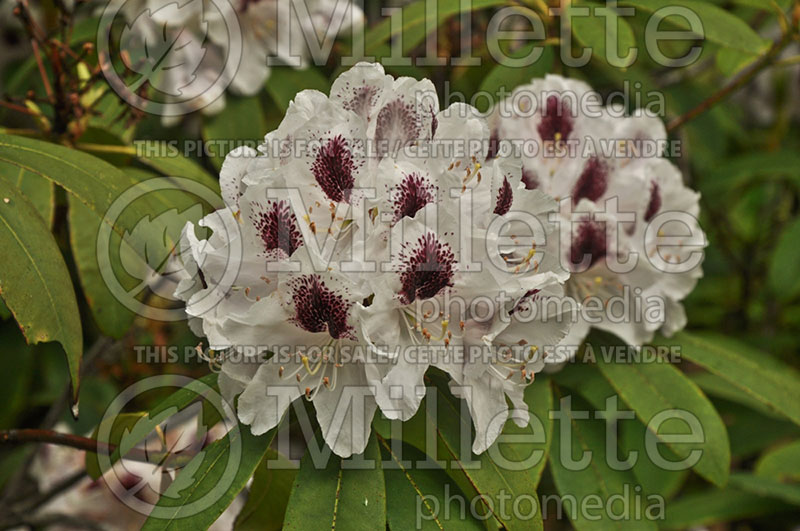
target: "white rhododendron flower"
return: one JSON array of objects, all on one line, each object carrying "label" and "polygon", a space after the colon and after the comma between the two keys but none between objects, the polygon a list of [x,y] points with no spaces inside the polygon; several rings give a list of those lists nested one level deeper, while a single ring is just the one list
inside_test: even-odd
[{"label": "white rhododendron flower", "polygon": [[[124,3],[122,10],[128,22],[121,35],[121,48],[125,51],[123,58],[129,68],[146,76],[150,84],[164,95],[165,102],[182,109],[184,113],[199,111],[209,115],[218,114],[225,106],[225,96],[216,88],[228,86],[236,95],[253,96],[261,90],[270,73],[269,60],[297,67],[306,67],[317,47],[310,47],[308,42],[314,42],[322,52],[337,35],[363,26],[364,16],[360,8],[347,0],[236,0],[230,3],[231,12],[219,10],[228,6],[207,0],[192,0],[180,3],[149,0],[137,0]],[[241,40],[241,54],[232,53],[234,42]],[[176,116],[165,116],[164,121],[169,125],[179,120]],[[231,63],[239,55],[238,65]]]},{"label": "white rhododendron flower", "polygon": [[[299,92],[278,129],[268,134],[258,152],[244,147],[229,154],[221,171],[221,186],[226,207],[199,222],[214,232],[208,239],[198,239],[192,224],[185,227],[182,253],[188,274],[198,271],[195,284],[184,281],[176,294],[184,299],[195,330],[201,329],[212,349],[227,351],[218,382],[227,400],[238,396],[237,417],[259,435],[277,426],[293,400],[303,397],[313,403],[325,442],[341,457],[363,452],[368,440],[371,422],[378,406],[388,418],[408,419],[415,413],[424,394],[423,373],[433,364],[449,372],[453,390],[467,400],[476,428],[475,452],[482,452],[496,439],[509,415],[506,397],[520,410],[513,418],[520,424],[528,422],[522,392],[542,366],[542,351],[564,338],[572,319],[537,311],[546,297],[560,294],[568,273],[558,265],[558,239],[546,217],[557,205],[543,193],[524,189],[521,162],[499,156],[488,162],[489,128],[473,108],[459,103],[441,112],[432,82],[387,76],[380,65],[361,63],[335,80],[329,97],[317,91]],[[238,274],[230,285],[219,282],[232,267]],[[212,309],[201,303],[217,292],[219,302]]]},{"label": "white rhododendron flower", "polygon": [[[491,115],[492,141],[490,155],[524,149],[522,180],[526,189],[543,191],[560,203],[559,213],[562,262],[572,273],[566,285],[566,293],[582,304],[579,320],[561,344],[577,348],[593,326],[613,333],[633,346],[650,341],[657,330],[669,335],[684,327],[686,318],[680,301],[690,293],[702,275],[701,262],[705,238],[697,223],[699,195],[684,185],[680,171],[663,157],[667,136],[662,122],[641,112],[625,117],[618,109],[603,106],[601,97],[583,82],[550,75],[517,88],[509,99],[497,104]],[[614,308],[615,301],[625,301],[626,308],[621,318],[614,317],[624,311]],[[547,363],[563,363],[563,356],[548,357]]]}]

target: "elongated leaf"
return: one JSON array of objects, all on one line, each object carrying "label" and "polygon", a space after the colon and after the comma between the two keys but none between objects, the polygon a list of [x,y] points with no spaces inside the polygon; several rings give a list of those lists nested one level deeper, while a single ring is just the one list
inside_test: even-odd
[{"label": "elongated leaf", "polygon": [[[657,12],[665,7],[676,8],[682,8],[681,12],[690,15],[695,14],[702,23],[704,37],[709,41],[730,48],[750,53],[757,53],[765,51],[769,43],[763,39],[746,23],[734,15],[712,4],[699,0],[621,0],[619,5],[631,5],[649,12]],[[664,26],[670,25],[682,30],[691,30],[691,24],[684,15],[673,15],[667,17]]]},{"label": "elongated leaf", "polygon": [[261,436],[252,435],[249,427],[240,424],[232,429],[224,438],[214,442],[194,457],[178,475],[176,479],[164,493],[143,526],[142,530],[184,530],[191,531],[208,528],[225,510],[246,485],[264,456],[275,434],[275,429]]},{"label": "elongated leaf", "polygon": [[757,475],[768,477],[781,481],[800,481],[800,441],[795,441],[763,455],[756,464],[755,471]]},{"label": "elongated leaf", "polygon": [[248,98],[231,98],[227,100],[225,112],[206,119],[203,129],[203,137],[208,147],[212,153],[210,157],[218,171],[227,153],[240,145],[249,145],[254,146],[261,142],[267,129],[264,122],[263,113],[259,99],[255,97]]},{"label": "elongated leaf", "polygon": [[767,497],[776,498],[795,505],[800,505],[800,485],[783,483],[775,479],[768,477],[744,473],[733,473],[730,479],[731,485],[745,491]]},{"label": "elongated leaf", "polygon": [[330,86],[329,82],[318,70],[311,68],[300,70],[287,67],[274,68],[266,84],[267,91],[278,106],[282,111],[286,111],[298,92],[307,89],[315,89],[327,93]]},{"label": "elongated leaf", "polygon": [[[624,68],[630,66],[635,57],[632,53],[628,58],[629,50],[636,46],[633,30],[625,19],[618,16],[612,8],[598,7],[594,4],[588,4],[591,10],[589,16],[582,16],[578,15],[587,4],[583,2],[570,6],[568,13],[572,32],[578,41],[591,51],[594,56],[604,63],[616,68]],[[607,48],[607,43],[615,43],[616,47],[615,52]],[[607,28],[607,19],[610,24],[610,32]]]},{"label": "elongated leaf", "polygon": [[[688,475],[688,470],[666,470],[656,464],[648,452],[646,444],[647,428],[638,418],[618,420],[620,458],[625,458],[635,451],[637,457],[632,469],[636,479],[646,494],[656,494],[669,498],[676,493]],[[585,363],[569,365],[553,376],[559,384],[582,396],[597,411],[607,410],[607,398],[618,397],[617,393],[596,367]],[[680,460],[667,448],[661,447],[656,450],[663,459],[674,462]],[[622,408],[624,404],[617,403],[617,407]],[[585,348],[591,348],[588,343]]]},{"label": "elongated leaf", "polygon": [[796,264],[800,263],[800,218],[793,221],[783,230],[771,260],[768,275],[769,286],[779,299],[789,301],[800,293],[800,279],[796,274]]},{"label": "elongated leaf", "polygon": [[13,314],[29,344],[53,341],[60,342],[66,354],[73,390],[72,401],[77,402],[79,387],[79,370],[83,346],[82,331],[78,307],[72,282],[58,246],[39,215],[31,204],[4,180],[0,180],[0,246],[4,254],[0,264],[0,295]]},{"label": "elongated leaf", "polygon": [[234,530],[239,531],[280,531],[283,527],[285,513],[293,483],[297,474],[297,469],[284,457],[274,450],[269,450],[256,470],[246,503],[236,520]]},{"label": "elongated leaf", "polygon": [[[663,359],[655,362],[638,362],[622,363],[606,360],[603,354],[595,357],[602,373],[623,399],[636,413],[638,417],[657,437],[662,438],[668,447],[683,460],[699,452],[700,458],[692,469],[720,487],[726,483],[730,465],[730,451],[727,433],[724,424],[714,408],[699,388],[680,371]],[[657,433],[650,425],[654,418],[668,410],[687,412],[695,418],[702,430],[700,442],[671,442],[672,435],[686,433],[688,421],[693,420],[676,418],[664,421]],[[612,346],[615,342],[602,338],[598,335],[600,346]],[[689,425],[692,432],[697,429]]]},{"label": "elongated leaf", "polygon": [[[618,515],[625,515],[625,496],[630,496],[631,486],[636,484],[636,478],[630,470],[615,470],[610,467],[606,458],[605,424],[602,420],[590,419],[578,419],[574,412],[580,411],[589,412],[590,405],[579,397],[572,395],[570,408],[561,402],[563,391],[556,385],[555,398],[564,406],[560,408],[562,416],[556,423],[551,449],[550,468],[559,494],[563,497],[569,497],[578,508],[591,505],[597,508],[593,510],[568,510],[573,525],[578,531],[616,529],[656,529],[656,524],[647,519],[647,510],[643,509],[643,517],[640,521],[628,513],[627,518],[618,519]],[[584,465],[583,460],[588,454],[589,458]]]},{"label": "elongated leaf", "polygon": [[382,456],[387,464],[384,469],[387,497],[387,521],[391,529],[456,530],[475,530],[484,529],[468,506],[471,501],[442,469],[434,466],[414,466],[414,463],[424,463],[427,456],[410,445],[402,445],[400,453],[395,453],[391,442],[379,437]]},{"label": "elongated leaf", "polygon": [[741,519],[779,513],[792,510],[792,506],[781,501],[762,497],[730,487],[722,490],[717,489],[685,496],[667,505],[665,519],[660,524],[661,529],[672,530],[683,530],[711,525],[716,523],[733,521]]},{"label": "elongated leaf", "polygon": [[[286,512],[286,529],[301,529],[326,528],[351,530],[384,528],[386,520],[386,498],[380,452],[376,438],[373,434],[363,455],[354,460],[344,460],[331,453],[325,458],[324,469],[316,468],[312,451],[308,450],[303,459],[293,486]],[[321,443],[321,437],[317,437],[317,444]]]},{"label": "elongated leaf", "polygon": [[741,404],[753,410],[771,417],[776,417],[776,413],[762,403],[741,392],[726,380],[714,374],[706,372],[697,372],[689,375],[690,379],[696,383],[709,397],[717,397]]},{"label": "elongated leaf", "polygon": [[39,176],[25,171],[17,167],[7,163],[0,163],[0,178],[4,179],[12,186],[16,187],[28,200],[34,207],[44,221],[48,228],[52,227],[55,210],[55,189],[53,184]]},{"label": "elongated leaf", "polygon": [[[104,334],[117,339],[125,335],[134,320],[134,313],[123,305],[106,286],[98,264],[96,246],[102,220],[98,217],[74,196],[68,198],[69,204],[68,221],[70,232],[70,241],[72,252],[79,274],[85,297],[97,325]],[[123,244],[122,239],[117,233],[111,235],[113,246],[118,247]]]},{"label": "elongated leaf", "polygon": [[796,398],[800,393],[800,378],[794,370],[771,357],[748,346],[716,334],[682,332],[669,340],[657,339],[660,343],[681,344],[684,357],[726,380],[742,392],[764,404],[775,412],[800,425],[800,402]]},{"label": "elongated leaf", "polygon": [[[446,452],[441,458],[452,459],[449,472],[459,485],[467,484],[479,495],[486,508],[508,529],[542,529],[541,510],[530,505],[538,503],[536,488],[541,472],[541,463],[532,463],[537,459],[546,460],[546,452],[540,448],[538,454],[532,453],[536,450],[537,444],[506,444],[501,448],[489,449],[478,457],[471,452],[471,442],[463,440],[462,435],[471,434],[471,419],[465,405],[456,399],[444,388],[446,384],[441,379],[435,378],[439,411],[434,427]],[[504,501],[500,498],[510,496],[524,508],[518,512],[510,511],[504,513],[499,510]],[[505,433],[510,435],[520,431],[507,425]],[[429,416],[428,422],[433,422]]]},{"label": "elongated leaf", "polygon": [[147,141],[145,145],[137,148],[138,161],[165,176],[187,178],[195,181],[218,193],[220,183],[195,161],[186,157],[174,147],[165,142],[161,143]]},{"label": "elongated leaf", "polygon": [[[111,225],[114,230],[126,237],[126,227],[133,227],[138,221],[146,218],[157,209],[160,194],[147,194],[127,207],[122,220],[109,220],[104,217],[112,203],[127,189],[137,182],[114,166],[85,153],[47,142],[9,135],[0,134],[0,161],[9,163],[54,182],[76,197],[98,216]],[[164,239],[162,235],[146,231],[140,231],[127,236],[144,247]]]},{"label": "elongated leaf", "polygon": [[[418,0],[402,8],[402,28],[393,27],[390,18],[385,18],[373,28],[367,32],[365,39],[365,48],[368,55],[380,45],[402,32],[403,38],[403,51],[407,52],[417,46],[433,28],[439,26],[450,17],[457,14],[461,11],[461,0],[442,0],[432,3],[437,9],[435,17],[431,17],[430,23],[426,26],[426,3],[431,3],[426,0]],[[472,0],[471,7],[473,11],[505,4],[505,0]]]}]

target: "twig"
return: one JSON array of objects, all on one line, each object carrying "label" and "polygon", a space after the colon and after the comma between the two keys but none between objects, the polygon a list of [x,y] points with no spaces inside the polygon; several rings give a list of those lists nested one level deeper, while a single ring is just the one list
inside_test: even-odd
[{"label": "twig", "polygon": [[667,131],[671,132],[707,111],[733,93],[747,84],[758,74],[770,65],[777,56],[791,41],[792,37],[792,33],[785,33],[779,41],[773,43],[768,52],[761,57],[746,70],[739,75],[728,84],[695,107],[689,111],[671,121],[667,127]]}]

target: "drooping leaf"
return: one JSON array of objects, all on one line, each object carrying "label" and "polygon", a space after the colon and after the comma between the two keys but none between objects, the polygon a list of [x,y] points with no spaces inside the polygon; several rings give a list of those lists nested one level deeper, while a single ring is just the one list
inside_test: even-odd
[{"label": "drooping leaf", "polygon": [[0,163],[0,177],[6,180],[11,186],[15,186],[28,200],[34,207],[44,221],[46,226],[49,228],[53,225],[55,209],[55,189],[53,183],[37,175],[25,171],[15,166],[5,163]]},{"label": "drooping leaf", "polygon": [[[354,530],[384,528],[386,520],[386,497],[380,453],[376,437],[373,433],[364,454],[353,459],[345,460],[327,451],[327,447],[316,457],[325,463],[318,463],[312,450],[308,450],[302,460],[294,482],[285,515],[285,529],[299,529],[323,528]],[[322,440],[318,433],[315,444],[320,445]]]},{"label": "drooping leaf", "polygon": [[771,451],[761,456],[756,464],[755,473],[760,476],[769,477],[781,481],[800,481],[800,441],[794,441]]},{"label": "drooping leaf", "polygon": [[647,519],[647,506],[642,508],[642,518],[616,519],[615,515],[625,514],[625,496],[630,494],[629,489],[636,484],[636,478],[630,470],[616,470],[610,467],[606,458],[606,426],[602,420],[575,415],[579,411],[589,413],[590,405],[577,395],[569,395],[569,403],[562,400],[567,398],[562,389],[555,386],[555,397],[559,403],[560,416],[556,423],[551,449],[550,468],[559,494],[563,497],[570,497],[578,507],[590,504],[592,499],[599,500],[597,511],[578,510],[569,512],[572,524],[578,531],[616,529],[657,529],[656,523]]},{"label": "drooping leaf", "polygon": [[[73,196],[69,196],[68,222],[70,233],[70,243],[74,260],[77,267],[83,291],[89,307],[98,326],[105,335],[119,339],[127,332],[134,319],[134,313],[120,302],[109,289],[100,271],[97,255],[97,239],[102,221],[83,204]],[[111,233],[112,245],[118,248],[124,244],[121,237],[115,233]]]},{"label": "drooping leaf", "polygon": [[79,387],[79,369],[83,351],[83,338],[79,311],[72,282],[62,255],[52,235],[32,205],[19,193],[4,180],[0,180],[0,246],[5,254],[0,262],[0,295],[13,314],[29,344],[56,341],[61,344],[66,354],[73,391],[72,400],[77,403]]},{"label": "drooping leaf", "polygon": [[759,496],[730,487],[721,490],[717,489],[687,495],[668,504],[666,508],[666,517],[660,524],[660,529],[671,530],[683,530],[720,523],[784,512],[792,510],[792,506],[781,501]]},{"label": "drooping leaf", "polygon": [[[730,465],[730,450],[726,428],[713,406],[698,387],[679,370],[663,359],[651,362],[632,361],[627,363],[608,360],[602,353],[596,357],[598,366],[603,374],[625,402],[635,411],[639,419],[682,460],[691,458],[692,454],[701,456],[692,469],[716,485],[722,486],[726,483]],[[686,434],[687,428],[699,436],[699,441],[687,442],[671,442],[676,434]],[[603,347],[612,347],[621,343],[597,334],[597,342]],[[664,418],[657,431],[650,424],[666,411],[673,411],[671,418]]]},{"label": "drooping leaf", "polygon": [[744,491],[759,495],[778,499],[794,505],[800,505],[800,485],[784,483],[775,479],[769,477],[745,473],[735,473],[730,476],[731,485]]},{"label": "drooping leaf", "polygon": [[[215,193],[219,193],[219,182],[195,161],[186,157],[173,146],[165,142],[155,142],[147,141],[144,145],[137,148],[138,161],[167,177],[179,177],[193,180],[205,186]],[[212,205],[216,208],[221,208],[221,201]]]},{"label": "drooping leaf", "polygon": [[681,332],[669,340],[659,338],[656,343],[680,344],[682,348],[681,352],[684,357],[726,380],[742,392],[765,405],[775,412],[800,425],[800,402],[794,398],[800,395],[800,378],[796,371],[769,356],[753,348],[731,339],[715,334]]},{"label": "drooping leaf", "polygon": [[273,450],[268,450],[266,456],[258,466],[254,475],[246,503],[237,518],[234,529],[238,531],[280,531],[283,527],[285,513],[293,483],[297,474],[297,468],[279,453]]},{"label": "drooping leaf", "polygon": [[797,218],[784,228],[780,236],[770,263],[768,274],[768,284],[771,290],[780,300],[788,301],[800,294],[800,279],[796,273],[796,264],[800,263],[800,218]]},{"label": "drooping leaf", "polygon": [[[750,53],[759,53],[766,50],[768,42],[761,38],[747,23],[731,13],[710,3],[699,0],[622,0],[619,5],[627,5],[636,7],[659,16],[666,15],[663,26],[672,26],[679,29],[688,31],[692,29],[690,18],[697,16],[702,26],[703,37],[709,41],[722,46]],[[670,8],[670,11],[660,11],[664,8]]]},{"label": "drooping leaf", "polygon": [[392,443],[379,437],[382,456],[387,464],[384,469],[387,498],[387,521],[391,529],[456,530],[468,529],[476,531],[484,528],[468,506],[471,501],[464,493],[442,469],[434,466],[414,464],[426,462],[426,455],[410,445],[403,445],[397,454]]}]

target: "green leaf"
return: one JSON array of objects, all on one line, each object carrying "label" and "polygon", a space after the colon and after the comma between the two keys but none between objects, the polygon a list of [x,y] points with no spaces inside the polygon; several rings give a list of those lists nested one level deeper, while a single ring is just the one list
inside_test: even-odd
[{"label": "green leaf", "polygon": [[203,129],[203,137],[208,148],[211,152],[210,157],[215,166],[219,170],[228,152],[241,145],[255,146],[262,141],[267,130],[260,101],[257,97],[244,98],[230,97],[227,101],[224,111],[214,116],[206,117]]},{"label": "green leaf", "polygon": [[[637,458],[632,470],[643,491],[648,494],[657,494],[669,499],[675,494],[688,476],[688,470],[666,470],[656,464],[649,456],[646,445],[647,427],[638,419],[618,419],[619,443],[620,456],[628,456],[632,452],[637,452]],[[619,396],[597,368],[586,363],[568,365],[554,376],[555,381],[580,395],[589,402],[596,411],[607,410],[607,398]],[[677,457],[667,448],[661,447],[656,451],[667,461],[678,461]]]},{"label": "green leaf", "polygon": [[272,69],[271,74],[266,83],[266,88],[271,97],[282,111],[286,111],[298,92],[308,89],[314,89],[327,93],[330,85],[327,79],[316,68],[309,68],[301,70],[295,69],[288,67],[278,67]]},{"label": "green leaf", "polygon": [[[413,466],[414,463],[423,463],[426,459],[426,455],[410,445],[402,445],[400,453],[395,453],[391,442],[379,437],[382,455],[387,463],[384,470],[387,498],[387,519],[390,529],[457,530],[467,529],[476,531],[484,528],[476,519],[469,507],[471,501],[443,470],[435,466]],[[464,500],[464,509],[463,514],[460,500]]]},{"label": "green leaf", "polygon": [[681,352],[684,357],[726,380],[742,392],[765,405],[774,411],[800,425],[800,403],[796,398],[800,393],[800,378],[796,371],[765,354],[753,348],[728,338],[712,333],[690,333],[683,332],[668,340],[659,337],[656,344],[680,344],[682,348]]},{"label": "green leaf", "polygon": [[83,339],[79,311],[72,282],[64,260],[56,243],[48,229],[32,205],[4,180],[0,180],[0,246],[3,250],[3,256],[0,262],[0,295],[13,314],[29,344],[56,341],[61,344],[66,354],[73,391],[72,400],[77,403],[79,388],[79,370],[83,349]]},{"label": "green leaf", "polygon": [[[205,186],[214,192],[219,193],[219,181],[211,175],[198,163],[182,154],[173,146],[165,142],[146,141],[144,146],[138,148],[138,160],[143,164],[165,176],[191,179]],[[220,203],[213,205],[218,208],[222,204]]]},{"label": "green leaf", "polygon": [[714,171],[710,172],[701,182],[703,191],[707,193],[720,193],[730,191],[749,184],[759,179],[765,180],[788,179],[800,186],[800,156],[792,150],[784,150],[773,152],[755,152],[749,153],[729,159],[715,166]]},{"label": "green leaf", "polygon": [[[525,518],[529,509],[525,500],[529,498],[538,504],[536,489],[541,473],[541,467],[546,458],[546,440],[542,443],[511,444],[499,442],[478,457],[470,451],[471,443],[463,440],[462,434],[471,434],[471,419],[463,401],[458,401],[444,389],[446,385],[440,378],[434,378],[437,394],[438,415],[433,428],[446,452],[445,456],[451,459],[449,473],[459,485],[468,485],[479,495],[486,509],[508,529],[542,529],[541,511],[537,509],[534,515]],[[510,495],[512,500],[519,499],[525,508],[519,512],[511,511],[502,512],[498,510],[505,501],[501,499]],[[531,434],[530,428],[524,429],[511,428],[509,419],[504,430],[504,435]],[[426,416],[429,424],[434,420]],[[539,463],[527,463],[539,459]],[[544,419],[543,426],[550,423]],[[540,412],[540,404],[535,410]],[[540,453],[533,454],[538,449]]]},{"label": "green leaf", "polygon": [[800,481],[800,441],[794,441],[761,456],[755,467],[755,472],[757,475],[771,478],[781,481]]},{"label": "green leaf", "polygon": [[[386,520],[386,497],[380,452],[374,432],[363,455],[353,459],[345,460],[334,455],[325,447],[318,457],[325,460],[325,468],[317,469],[314,460],[315,451],[309,448],[302,460],[291,493],[285,516],[286,530],[324,528],[354,530],[384,529]],[[320,445],[322,440],[318,433],[315,444]]]},{"label": "green leaf", "polygon": [[730,476],[731,485],[745,491],[762,496],[776,498],[795,505],[800,505],[800,485],[790,484],[783,483],[775,479],[768,477],[744,473],[735,473]]},{"label": "green leaf", "polygon": [[[578,531],[616,529],[656,529],[656,525],[646,518],[647,510],[643,505],[641,520],[630,517],[619,520],[612,520],[611,516],[625,514],[625,497],[631,495],[632,486],[636,484],[636,478],[630,470],[615,470],[610,467],[606,458],[606,425],[602,420],[577,418],[575,411],[590,411],[590,405],[573,394],[570,407],[566,407],[561,389],[555,386],[555,395],[561,404],[560,409],[562,417],[556,422],[551,450],[550,467],[557,490],[562,497],[569,497],[578,508],[602,505],[597,510],[581,509],[568,511],[572,523]],[[584,456],[584,452],[592,452],[587,464],[570,463],[570,459],[580,461]],[[571,436],[563,439],[565,429],[571,430]],[[593,499],[599,499],[601,504],[591,503]]]},{"label": "green leaf", "polygon": [[775,417],[775,413],[769,408],[762,403],[743,393],[726,380],[714,374],[706,372],[698,372],[688,375],[708,396],[717,397],[741,404],[753,410],[771,417]]},{"label": "green leaf", "polygon": [[[426,5],[429,0],[418,0],[407,5],[402,8],[402,28],[393,27],[391,18],[385,18],[378,24],[368,31],[365,38],[365,49],[367,54],[371,54],[376,48],[402,32],[403,38],[403,45],[402,49],[405,54],[424,40],[430,29],[426,25]],[[432,4],[437,8],[436,17],[434,21],[436,28],[450,17],[461,12],[461,0],[441,0]],[[505,0],[473,0],[471,4],[472,11],[505,4]]]},{"label": "green leaf", "polygon": [[[555,54],[552,47],[548,47],[543,50],[542,54],[536,62],[529,66],[523,68],[507,66],[501,63],[494,66],[481,83],[479,91],[491,95],[495,104],[505,94],[509,96],[511,91],[518,86],[530,83],[532,79],[543,76],[552,70]],[[528,55],[538,43],[530,43],[509,54],[512,58],[521,58]],[[480,98],[477,102],[479,110],[483,112],[488,111],[491,103],[484,98]]]},{"label": "green leaf", "polygon": [[225,510],[249,481],[266,452],[277,430],[273,430],[261,436],[252,435],[250,427],[238,424],[223,438],[211,444],[194,457],[178,475],[175,480],[164,493],[143,526],[142,530],[188,530],[207,529]]},{"label": "green leaf", "polygon": [[[595,57],[604,63],[616,68],[624,69],[632,64],[635,59],[635,55],[631,54],[626,62],[630,50],[637,46],[632,28],[624,18],[617,15],[615,10],[605,7],[600,7],[595,4],[588,4],[582,2],[578,5],[572,4],[567,11],[567,16],[570,23],[572,32],[577,40],[592,52]],[[611,57],[606,45],[609,42],[616,42],[616,53],[620,57]],[[577,14],[588,5],[591,10],[589,16],[581,16]],[[611,23],[611,30],[607,32],[607,23]]]},{"label": "green leaf", "polygon": [[27,172],[15,166],[5,163],[0,163],[0,178],[4,179],[12,186],[16,187],[28,200],[34,207],[41,217],[47,227],[51,228],[53,224],[55,211],[55,189],[53,184],[45,179],[35,174]]},{"label": "green leaf", "polygon": [[[97,240],[102,221],[87,207],[73,196],[68,196],[69,206],[68,219],[71,249],[79,275],[85,298],[96,322],[103,334],[118,339],[124,336],[133,322],[134,313],[123,305],[108,288],[101,274],[97,256]],[[111,234],[111,248],[117,248],[124,244],[122,238],[116,233]]]},{"label": "green leaf", "polygon": [[716,58],[717,67],[724,76],[733,76],[756,60],[759,56],[755,54],[729,48],[722,48],[717,51]]},{"label": "green leaf", "polygon": [[780,300],[788,301],[800,294],[800,277],[796,273],[796,266],[800,261],[800,218],[797,218],[784,228],[778,241],[770,263],[768,274],[768,284],[771,290]]},{"label": "green leaf", "polygon": [[234,527],[235,531],[282,531],[285,513],[293,483],[297,474],[297,468],[278,452],[270,449],[256,470],[246,503],[238,516]]},{"label": "green leaf", "polygon": [[773,514],[793,510],[792,506],[780,501],[759,496],[730,487],[722,490],[716,489],[699,493],[686,495],[668,504],[666,510],[666,517],[660,524],[661,529],[670,530],[683,530],[720,523]]},{"label": "green leaf", "polygon": [[[724,424],[713,406],[698,387],[679,370],[663,358],[653,362],[632,361],[625,363],[605,359],[607,351],[596,356],[597,364],[602,373],[624,401],[636,412],[638,418],[682,460],[689,459],[691,454],[701,455],[693,469],[714,484],[722,487],[726,483],[730,466],[730,451],[727,432]],[[690,420],[696,420],[702,430],[702,442],[670,442],[673,434],[686,434],[687,430],[697,431],[689,424]],[[656,432],[650,425],[654,418],[669,410],[688,412],[692,417],[686,419],[673,417],[664,421]],[[613,348],[621,344],[598,334],[600,347]]]},{"label": "green leaf", "polygon": [[[654,13],[665,7],[673,7],[686,8],[698,16],[702,24],[705,39],[722,46],[750,53],[761,53],[769,46],[769,42],[762,38],[745,22],[731,13],[721,8],[700,0],[621,0],[619,5],[630,5]],[[684,16],[670,15],[659,26],[671,26],[683,30],[691,30],[691,26]]]},{"label": "green leaf", "polygon": [[[54,182],[76,197],[98,216],[111,225],[112,221],[105,218],[106,213],[113,202],[127,189],[137,182],[132,178],[110,164],[88,154],[62,146],[28,138],[0,134],[0,162],[6,162]],[[112,225],[112,228],[125,237],[125,227],[129,227],[146,218],[154,211],[159,211],[156,206],[162,199],[159,194],[147,194],[126,208],[122,218]],[[144,248],[148,245],[163,245],[163,236],[153,231],[141,231],[135,236],[128,235]]]}]

